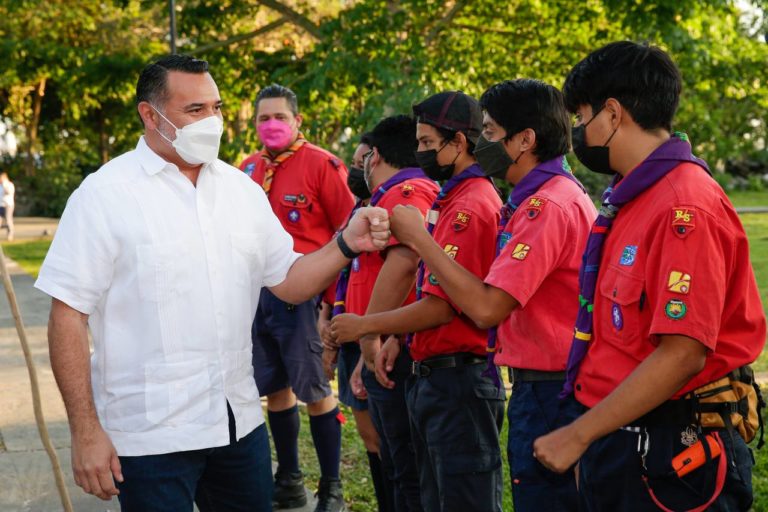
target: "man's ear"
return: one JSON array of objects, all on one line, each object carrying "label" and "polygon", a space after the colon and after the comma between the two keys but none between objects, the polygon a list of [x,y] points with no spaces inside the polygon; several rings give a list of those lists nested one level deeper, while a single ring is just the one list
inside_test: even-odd
[{"label": "man's ear", "polygon": [[610,121],[612,129],[616,129],[621,123],[626,113],[623,107],[619,101],[614,98],[608,98],[605,103],[604,109],[607,111],[610,116]]},{"label": "man's ear", "polygon": [[296,121],[296,126],[298,130],[300,128],[302,124],[303,118],[301,114],[297,114],[295,117]]},{"label": "man's ear", "polygon": [[451,142],[456,144],[460,151],[467,151],[469,145],[469,141],[464,133],[459,131],[456,134],[454,138]]},{"label": "man's ear", "polygon": [[138,104],[137,109],[139,114],[142,119],[146,130],[151,131],[157,129],[159,122],[159,116],[152,106],[147,101],[143,101]]},{"label": "man's ear", "polygon": [[534,149],[536,145],[536,134],[534,130],[530,128],[527,128],[520,133],[521,137],[520,151],[530,151]]}]

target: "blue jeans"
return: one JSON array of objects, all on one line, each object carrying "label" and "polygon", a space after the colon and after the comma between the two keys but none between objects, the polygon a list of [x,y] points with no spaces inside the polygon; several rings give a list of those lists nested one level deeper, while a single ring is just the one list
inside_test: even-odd
[{"label": "blue jeans", "polygon": [[237,511],[248,512],[267,512],[272,510],[273,485],[269,444],[266,425],[262,424],[249,434],[237,442],[221,447],[156,455],[120,457],[124,482],[116,484],[120,490],[119,499],[122,512],[191,512],[195,502],[201,512]]}]

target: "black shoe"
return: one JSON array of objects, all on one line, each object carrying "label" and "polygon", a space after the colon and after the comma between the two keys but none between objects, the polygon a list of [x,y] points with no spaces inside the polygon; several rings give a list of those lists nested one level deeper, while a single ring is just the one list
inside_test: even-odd
[{"label": "black shoe", "polygon": [[346,506],[343,497],[341,481],[337,478],[329,478],[321,477],[318,490],[316,494],[317,502],[314,512],[346,512]]},{"label": "black shoe", "polygon": [[300,471],[295,473],[283,472],[278,468],[275,477],[275,482],[273,500],[273,509],[289,509],[303,507],[307,502],[306,489],[305,491],[303,475]]}]

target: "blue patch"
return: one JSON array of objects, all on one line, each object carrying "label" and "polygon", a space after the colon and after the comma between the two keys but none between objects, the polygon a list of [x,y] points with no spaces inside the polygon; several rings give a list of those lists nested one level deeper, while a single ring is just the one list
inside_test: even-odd
[{"label": "blue patch", "polygon": [[255,163],[251,163],[247,164],[244,170],[245,174],[249,176],[250,177],[252,177],[253,172],[255,168]]},{"label": "blue patch", "polygon": [[500,253],[508,243],[512,239],[512,234],[508,232],[502,232],[499,237],[498,245],[498,249]]},{"label": "blue patch", "polygon": [[289,211],[288,215],[288,219],[289,221],[294,223],[298,222],[300,218],[300,214],[298,210],[294,209]]},{"label": "blue patch", "polygon": [[628,245],[624,247],[620,260],[619,264],[625,266],[630,266],[634,264],[637,252],[638,246],[636,245]]},{"label": "blue patch", "polygon": [[612,312],[611,312],[613,327],[618,331],[622,330],[623,326],[623,316],[620,305],[614,303],[612,307]]},{"label": "blue patch", "polygon": [[351,267],[353,272],[359,272],[360,268],[360,265],[359,258],[355,258],[352,260],[352,264]]}]

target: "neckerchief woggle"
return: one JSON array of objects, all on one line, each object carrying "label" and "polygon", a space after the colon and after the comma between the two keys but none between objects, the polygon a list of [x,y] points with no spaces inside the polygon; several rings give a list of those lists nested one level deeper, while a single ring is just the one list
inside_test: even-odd
[{"label": "neckerchief woggle", "polygon": [[[539,190],[546,183],[557,176],[562,176],[573,181],[586,193],[584,187],[573,174],[565,156],[560,156],[553,159],[540,163],[520,180],[510,193],[507,202],[502,207],[497,237],[496,258],[511,238],[505,234],[505,229],[512,216],[519,207]],[[483,375],[492,379],[497,387],[502,386],[495,367],[494,359],[497,348],[497,337],[498,325],[488,329],[488,338],[486,350],[488,361],[488,365]]]},{"label": "neckerchief woggle", "polygon": [[707,163],[694,156],[686,134],[676,131],[672,137],[656,149],[627,176],[623,178],[617,174],[603,194],[599,214],[590,232],[579,273],[580,292],[578,313],[566,371],[566,381],[559,397],[564,398],[572,393],[580,365],[589,348],[593,332],[593,304],[604,242],[619,210],[657,182],[680,164],[688,162],[698,165],[710,173]]},{"label": "neckerchief woggle", "polygon": [[[445,182],[433,203],[427,219],[427,229],[430,235],[432,235],[439,217],[439,211],[441,207],[441,201],[447,197],[459,184],[468,179],[486,177],[482,169],[476,162],[460,173],[452,177]],[[419,264],[416,287],[416,301],[421,300],[425,276],[425,266],[422,259]],[[415,333],[409,333],[406,338],[406,347],[410,348]],[[486,178],[492,183],[491,177]]]},{"label": "neckerchief woggle", "polygon": [[[370,206],[376,206],[387,191],[401,183],[408,180],[421,178],[428,179],[420,168],[403,168],[376,189],[370,200]],[[332,313],[332,317],[345,313],[346,310],[345,305],[346,295],[348,287],[351,268],[353,263],[351,262],[343,269],[342,269],[337,280],[334,303]],[[355,213],[360,207],[362,202],[360,200],[353,209],[345,224],[347,225]]]}]

